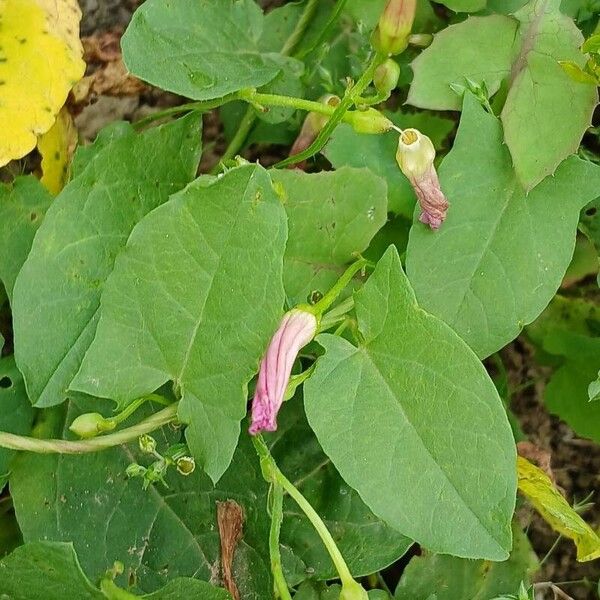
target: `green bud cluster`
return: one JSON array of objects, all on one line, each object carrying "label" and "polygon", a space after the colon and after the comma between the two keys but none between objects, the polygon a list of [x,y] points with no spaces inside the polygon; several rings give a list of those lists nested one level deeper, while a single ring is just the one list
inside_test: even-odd
[{"label": "green bud cluster", "polygon": [[146,489],[151,485],[160,483],[167,487],[169,487],[165,480],[169,467],[175,466],[178,473],[186,477],[195,471],[195,460],[190,454],[187,445],[183,443],[178,443],[171,446],[161,455],[157,450],[156,440],[147,433],[139,437],[139,444],[140,450],[144,453],[152,455],[157,459],[147,467],[136,463],[130,464],[126,470],[126,475],[131,478],[136,477],[141,477],[143,488]]}]

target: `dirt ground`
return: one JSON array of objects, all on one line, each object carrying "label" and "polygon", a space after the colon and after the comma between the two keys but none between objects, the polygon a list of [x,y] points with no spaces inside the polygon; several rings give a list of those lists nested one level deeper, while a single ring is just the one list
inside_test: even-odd
[{"label": "dirt ground", "polygon": [[[570,500],[581,500],[600,488],[600,446],[577,437],[569,427],[547,412],[543,404],[543,389],[549,374],[534,362],[531,349],[524,340],[519,339],[502,351],[502,357],[508,372],[511,389],[522,389],[513,396],[511,407],[528,439],[542,449],[549,450],[552,455],[552,467],[558,483],[565,491]],[[154,90],[147,90],[139,95],[120,98],[100,96],[77,117],[77,125],[84,138],[92,139],[101,127],[116,119],[137,119],[154,110],[180,103],[177,97]],[[80,0],[84,15],[82,23],[82,36],[97,35],[105,31],[123,29],[127,24],[133,10],[140,0]],[[537,581],[565,582],[584,579],[597,581],[600,574],[600,566],[597,561],[582,564],[576,562],[574,546],[569,540],[562,540],[554,549],[543,565]],[[519,515],[528,525],[529,536],[539,557],[543,558],[556,540],[556,534],[532,511],[525,510]],[[205,119],[204,135],[205,144],[212,147],[200,170],[208,170],[226,146],[221,138],[221,129],[216,111]],[[597,597],[596,592],[584,585],[566,584],[562,588],[576,600],[590,600]],[[587,511],[586,520],[597,527],[600,523],[600,502]],[[282,4],[285,0],[264,0],[260,3],[266,8]]]},{"label": "dirt ground", "polygon": [[[538,447],[551,452],[552,460],[552,469],[558,485],[563,489],[571,502],[584,500],[591,492],[595,495],[589,500],[596,503],[585,513],[585,519],[597,529],[600,522],[600,505],[597,495],[600,488],[600,446],[588,440],[578,438],[568,426],[546,410],[543,403],[543,390],[549,374],[549,370],[534,363],[532,348],[521,338],[502,350],[502,357],[508,372],[511,389],[523,389],[512,398],[511,408],[528,439]],[[600,566],[597,561],[578,563],[575,557],[575,547],[570,541],[562,539],[544,563],[537,581],[577,581],[585,578],[597,582],[600,575]],[[529,537],[539,558],[543,559],[558,537],[534,511],[527,511],[522,517],[529,525]],[[586,585],[562,585],[564,590],[578,600],[590,600],[598,598],[595,587],[586,590]]]}]

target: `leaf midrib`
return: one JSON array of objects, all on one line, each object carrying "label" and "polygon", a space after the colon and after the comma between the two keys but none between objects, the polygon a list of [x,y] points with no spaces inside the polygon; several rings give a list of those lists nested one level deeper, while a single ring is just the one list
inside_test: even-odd
[{"label": "leaf midrib", "polygon": [[477,271],[486,257],[489,251],[496,239],[497,233],[506,212],[513,201],[515,196],[516,189],[518,185],[516,177],[512,178],[513,185],[512,189],[507,194],[506,200],[499,213],[498,217],[490,230],[489,236],[484,245],[480,254],[474,264],[474,266],[467,278],[463,279],[469,283],[464,288],[462,295],[456,306],[454,311],[449,315],[448,324],[455,324],[457,316],[465,303],[467,292],[472,291],[471,284]]},{"label": "leaf midrib", "polygon": [[[435,465],[436,469],[448,483],[469,513],[474,517],[477,522],[490,539],[503,551],[505,551],[501,543],[486,527],[479,516],[464,498],[455,484],[446,471],[444,471],[430,451],[417,428],[408,417],[397,394],[390,385],[371,354],[374,351],[369,352],[368,345],[362,348],[358,348],[356,352],[361,352],[368,360],[374,370],[377,374],[392,397],[397,401],[396,405],[401,414],[401,416],[417,437],[430,460]],[[403,358],[399,358],[403,362],[414,363],[440,377],[444,377],[423,364]],[[458,387],[453,382],[449,382],[454,389]],[[386,355],[375,350],[374,355],[381,354]],[[474,392],[468,392],[476,397]],[[395,357],[397,361],[399,357]]]}]

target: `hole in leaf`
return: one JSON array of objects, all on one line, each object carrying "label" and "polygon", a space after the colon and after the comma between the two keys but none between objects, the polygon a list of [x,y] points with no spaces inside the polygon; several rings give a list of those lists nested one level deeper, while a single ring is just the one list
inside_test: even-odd
[{"label": "hole in leaf", "polygon": [[8,389],[13,386],[12,385],[12,381],[9,376],[5,376],[0,378],[0,388],[4,389]]}]

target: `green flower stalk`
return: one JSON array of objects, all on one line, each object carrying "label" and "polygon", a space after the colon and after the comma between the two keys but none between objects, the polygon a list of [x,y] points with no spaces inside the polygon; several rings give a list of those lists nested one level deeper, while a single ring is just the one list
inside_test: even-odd
[{"label": "green flower stalk", "polygon": [[[259,435],[253,438],[254,445],[260,460],[261,468],[264,479],[275,487],[279,486],[293,498],[315,529],[322,541],[338,573],[342,586],[339,600],[367,600],[368,596],[366,591],[353,577],[344,559],[331,534],[322,519],[302,494],[285,476],[279,469],[262,437]],[[277,519],[281,515],[274,515]]]}]

